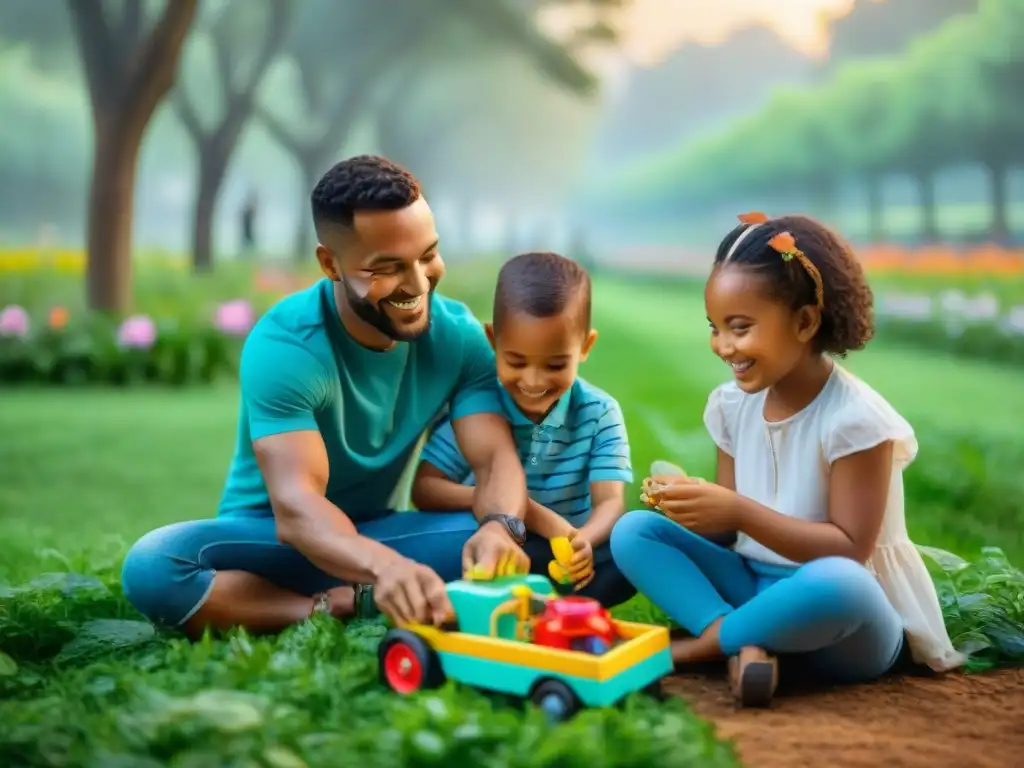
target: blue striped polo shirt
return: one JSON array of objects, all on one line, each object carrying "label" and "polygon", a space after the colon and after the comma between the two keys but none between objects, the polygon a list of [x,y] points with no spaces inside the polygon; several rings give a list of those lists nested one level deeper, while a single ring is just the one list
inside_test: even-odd
[{"label": "blue striped polo shirt", "polygon": [[[633,479],[627,433],[622,412],[618,403],[612,396],[578,377],[570,390],[564,394],[541,424],[531,422],[519,409],[504,387],[499,387],[502,406],[510,423],[525,472],[529,495],[533,500],[557,513],[577,529],[588,520],[591,512],[590,483],[602,481],[620,481],[629,484]],[[476,484],[471,469],[459,450],[450,421],[446,419],[437,426],[423,449],[421,460],[429,462],[453,481],[468,485]]]}]

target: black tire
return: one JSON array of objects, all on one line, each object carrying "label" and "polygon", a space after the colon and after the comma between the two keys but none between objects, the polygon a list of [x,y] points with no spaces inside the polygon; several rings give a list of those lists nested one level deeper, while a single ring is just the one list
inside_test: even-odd
[{"label": "black tire", "polygon": [[[397,693],[410,693],[420,690],[436,688],[444,683],[445,676],[437,653],[416,633],[403,629],[391,629],[386,634],[378,648],[378,666],[380,681]],[[393,682],[389,675],[387,659],[392,650],[400,646],[418,662],[421,673],[419,681],[412,690],[400,690]]]},{"label": "black tire", "polygon": [[532,703],[542,710],[553,722],[562,722],[569,719],[578,712],[581,707],[581,703],[571,688],[565,683],[557,679],[547,678],[538,682],[530,696]]}]

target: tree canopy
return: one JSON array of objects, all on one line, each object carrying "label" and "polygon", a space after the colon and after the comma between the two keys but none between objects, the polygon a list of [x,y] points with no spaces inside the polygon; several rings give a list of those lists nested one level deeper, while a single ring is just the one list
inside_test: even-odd
[{"label": "tree canopy", "polygon": [[953,16],[935,31],[914,41],[903,55],[848,63],[816,86],[779,90],[763,110],[738,120],[710,136],[626,170],[591,197],[600,206],[609,204],[630,209],[689,211],[698,215],[717,203],[751,197],[776,199],[801,190],[820,210],[826,210],[839,183],[855,179],[866,185],[874,236],[881,237],[877,186],[883,177],[896,173],[909,176],[918,184],[924,238],[936,238],[934,177],[946,167],[971,164],[983,166],[989,173],[993,211],[989,234],[998,240],[1007,236],[1007,174],[1024,162],[1024,63],[1019,56],[1024,47],[1024,0],[982,0],[976,13]]}]

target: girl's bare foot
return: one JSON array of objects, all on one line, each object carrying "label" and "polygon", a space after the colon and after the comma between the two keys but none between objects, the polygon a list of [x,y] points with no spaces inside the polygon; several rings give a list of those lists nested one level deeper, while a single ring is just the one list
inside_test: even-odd
[{"label": "girl's bare foot", "polygon": [[722,619],[718,619],[706,628],[700,636],[673,639],[670,644],[670,652],[673,660],[676,665],[711,661],[723,658],[719,641],[719,626]]},{"label": "girl's bare foot", "polygon": [[767,707],[771,702],[778,684],[778,660],[759,647],[749,646],[741,649],[739,654],[729,659],[729,676],[733,694],[742,707]]}]

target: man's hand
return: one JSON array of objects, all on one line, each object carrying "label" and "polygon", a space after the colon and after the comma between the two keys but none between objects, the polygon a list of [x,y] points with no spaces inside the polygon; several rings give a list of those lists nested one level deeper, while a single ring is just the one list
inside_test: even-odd
[{"label": "man's hand", "polygon": [[463,551],[463,573],[472,573],[479,578],[492,578],[498,575],[508,575],[528,572],[530,567],[529,557],[504,528],[496,522],[490,522],[483,525],[467,542]]},{"label": "man's hand", "polygon": [[446,592],[445,584],[438,574],[428,567],[406,558],[397,558],[379,573],[374,584],[374,597],[378,608],[398,626],[410,623],[432,624],[438,627],[455,613]]},{"label": "man's hand", "polygon": [[569,572],[575,584],[580,588],[588,583],[594,572],[594,555],[592,543],[584,530],[574,530],[568,537],[574,551],[572,559],[569,564]]}]

